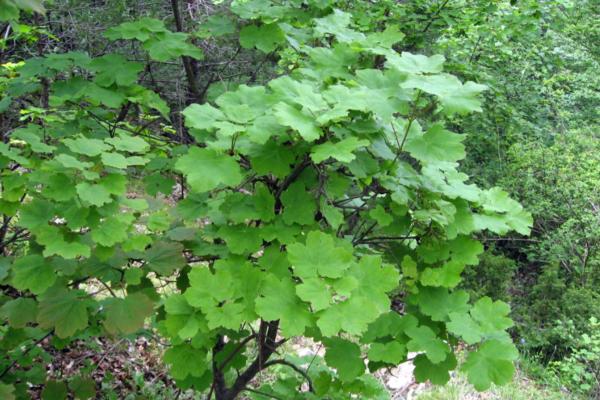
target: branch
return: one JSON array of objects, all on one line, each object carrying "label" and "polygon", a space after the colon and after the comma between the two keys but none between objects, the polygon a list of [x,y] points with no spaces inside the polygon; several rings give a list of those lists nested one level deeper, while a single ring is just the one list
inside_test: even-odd
[{"label": "branch", "polygon": [[310,163],[310,159],[307,154],[304,158],[284,180],[279,187],[275,195],[275,199],[279,199],[281,195],[298,177]]},{"label": "branch", "polygon": [[283,399],[277,396],[264,392],[254,389],[246,387],[242,390],[247,392],[259,394],[259,395],[279,400],[283,400]]},{"label": "branch", "polygon": [[259,346],[259,353],[250,366],[241,374],[237,378],[231,387],[223,398],[230,399],[235,399],[239,393],[247,389],[247,386],[251,381],[265,366],[268,359],[275,351],[277,347],[276,339],[279,325],[279,321],[273,321],[266,324],[267,330],[264,342],[260,348]]},{"label": "branch", "polygon": [[[21,357],[25,356],[27,354],[35,347],[41,343],[45,339],[53,334],[54,330],[51,330],[42,337],[40,339],[36,340],[34,344],[25,350],[21,355]],[[1,378],[5,375],[18,363],[18,359],[16,359],[0,373],[0,378]]]},{"label": "branch", "polygon": [[301,375],[306,379],[309,386],[309,390],[310,392],[314,392],[312,381],[308,374],[303,370],[294,364],[283,359],[277,359],[268,362],[264,364],[263,368],[266,368],[270,366],[279,364],[287,366],[291,368],[295,371]]},{"label": "branch", "polygon": [[449,0],[445,0],[440,6],[437,10],[432,16],[428,23],[423,30],[422,33],[426,33],[432,24],[446,5],[448,4]]},{"label": "branch", "polygon": [[213,372],[213,382],[209,394],[208,399],[210,399],[214,389],[217,400],[218,399],[224,398],[224,395],[227,391],[227,389],[224,375],[221,369],[217,366],[216,357],[217,353],[221,351],[225,344],[222,336],[218,335],[217,342],[213,348],[213,358],[212,366]]},{"label": "branch", "polygon": [[223,361],[218,367],[218,369],[222,371],[225,366],[234,358],[245,345],[253,339],[256,338],[256,334],[252,334],[240,342],[236,347]]},{"label": "branch", "polygon": [[[190,92],[198,101],[201,99],[197,84],[196,83],[195,75],[193,70],[191,61],[188,56],[181,56],[188,83],[188,87]],[[183,26],[181,17],[179,9],[178,0],[171,0],[171,6],[173,14],[175,19],[175,23],[177,32],[183,32]]]},{"label": "branch", "polygon": [[419,239],[419,236],[413,235],[411,236],[380,236],[364,238],[356,242],[357,244],[360,243],[378,242],[381,241],[391,241],[413,239]]}]

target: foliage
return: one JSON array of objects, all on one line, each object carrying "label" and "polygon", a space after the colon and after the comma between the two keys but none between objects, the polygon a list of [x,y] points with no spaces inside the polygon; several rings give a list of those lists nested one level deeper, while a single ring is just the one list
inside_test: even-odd
[{"label": "foliage", "polygon": [[542,386],[531,380],[521,372],[515,378],[513,382],[504,386],[494,387],[487,392],[483,393],[477,393],[467,381],[465,377],[459,375],[455,377],[445,386],[433,387],[426,388],[414,397],[419,400],[451,400],[474,399],[481,400],[485,399],[508,400],[515,400],[546,399],[551,400],[580,399],[575,395],[569,394],[564,390],[551,386]]},{"label": "foliage", "polygon": [[595,317],[591,317],[583,332],[575,327],[573,321],[569,320],[563,324],[559,324],[555,329],[559,334],[563,336],[572,343],[572,353],[567,357],[559,361],[555,361],[550,364],[550,368],[555,374],[554,380],[566,386],[573,392],[592,398],[597,397],[600,390],[600,353],[600,325]]},{"label": "foliage", "polygon": [[537,277],[524,277],[526,283],[536,279],[534,284],[525,283],[527,296],[517,302],[515,309],[516,316],[523,321],[520,335],[525,338],[528,346],[545,352],[548,357],[559,357],[568,352],[570,345],[553,334],[554,321],[570,319],[582,330],[591,316],[599,317],[600,310],[597,305],[599,297],[597,276],[599,269],[598,240],[599,236],[598,223],[598,177],[600,173],[598,155],[598,141],[593,131],[573,131],[570,136],[560,136],[551,146],[529,145],[513,145],[513,158],[506,183],[513,186],[535,217],[535,240],[523,248],[529,259],[546,267]]},{"label": "foliage", "polygon": [[517,269],[517,265],[515,261],[503,255],[496,254],[493,246],[480,255],[480,264],[476,268],[465,270],[461,286],[468,291],[473,299],[478,299],[485,296],[510,302],[512,295],[511,290],[514,285],[513,281]]},{"label": "foliage", "polygon": [[[233,400],[244,391],[256,398],[386,398],[383,388],[368,373],[399,364],[415,351],[416,380],[443,384],[450,379],[449,371],[460,368],[479,391],[510,381],[517,353],[506,330],[512,326],[508,305],[485,296],[510,299],[508,283],[517,263],[533,296],[515,300],[518,334],[535,325],[548,333],[544,311],[553,322],[569,309],[558,305],[582,287],[591,292],[596,282],[595,206],[588,204],[597,182],[594,133],[565,123],[581,105],[587,110],[581,119],[593,119],[596,94],[583,89],[583,75],[594,79],[595,61],[574,63],[585,73],[573,77],[559,58],[577,43],[575,35],[590,24],[559,18],[555,7],[529,2],[382,2],[238,0],[208,9],[206,17],[191,4],[184,14],[173,0],[171,10],[150,6],[130,20],[111,13],[105,35],[66,34],[70,48],[42,30],[29,33],[40,50],[33,58],[27,45],[10,49],[10,64],[2,64],[2,123],[7,132],[0,147],[2,173],[0,282],[3,286],[1,342],[8,356],[0,361],[1,390],[26,398],[28,386],[45,384],[47,393],[63,393],[87,386],[82,375],[75,383],[46,378],[41,364],[50,356],[35,344],[49,336],[56,347],[98,336],[157,334],[170,343],[163,357],[179,387]],[[478,241],[512,232],[527,236],[534,219],[501,188],[481,189],[468,178],[486,186],[499,180],[534,210],[536,241],[516,251],[500,241],[493,253]],[[324,345],[324,358],[275,357],[285,340],[305,336]],[[538,275],[521,269],[525,253],[535,265],[567,265],[576,274],[550,268]],[[550,125],[574,135],[550,140],[544,134]],[[254,379],[265,369],[279,371],[275,382]],[[559,309],[542,309],[542,296],[553,296]],[[455,354],[459,341],[466,344],[465,362],[458,363]],[[550,166],[561,172],[544,181],[537,176]],[[578,93],[563,103],[554,101],[570,87]],[[21,21],[40,25],[39,17],[21,13]],[[571,4],[563,10],[568,16],[579,8]],[[474,269],[484,253],[483,273]],[[529,322],[526,307],[537,310]],[[15,27],[18,10],[8,18]],[[508,147],[511,165],[504,167]],[[544,23],[553,21],[548,35]],[[95,24],[93,17],[79,23]],[[563,201],[573,193],[574,203]]]}]

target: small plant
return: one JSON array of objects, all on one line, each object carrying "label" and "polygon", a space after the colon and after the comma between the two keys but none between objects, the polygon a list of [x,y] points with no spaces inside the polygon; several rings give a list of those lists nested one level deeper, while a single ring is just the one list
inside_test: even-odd
[{"label": "small plant", "polygon": [[591,317],[584,333],[574,327],[573,321],[569,320],[565,323],[560,323],[556,329],[559,333],[565,337],[568,342],[573,343],[571,350],[571,354],[561,360],[551,362],[549,367],[555,374],[555,381],[565,386],[572,392],[596,398],[600,393],[600,323],[595,317]]}]

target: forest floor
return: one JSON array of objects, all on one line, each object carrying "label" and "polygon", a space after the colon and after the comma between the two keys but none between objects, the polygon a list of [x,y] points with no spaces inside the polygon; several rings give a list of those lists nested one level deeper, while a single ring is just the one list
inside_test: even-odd
[{"label": "forest floor", "polygon": [[[75,342],[61,350],[54,350],[53,362],[46,366],[50,376],[65,378],[85,372],[93,378],[97,387],[97,399],[121,399],[130,400],[142,398],[156,400],[179,399],[201,399],[190,391],[180,391],[168,376],[168,372],[160,358],[165,345],[152,338],[139,337],[134,341],[123,339],[117,341],[103,340],[96,340],[93,348],[85,347],[83,343]],[[391,400],[575,400],[576,398],[564,392],[542,388],[522,372],[518,373],[513,382],[503,387],[495,387],[485,393],[478,393],[459,372],[454,374],[447,386],[438,387],[425,383],[417,383],[414,379],[412,362],[407,362],[392,369],[379,371],[376,376],[388,389]],[[287,350],[300,356],[323,355],[322,346],[302,339],[290,344]],[[41,387],[32,387],[31,398],[39,398]],[[41,344],[49,351],[48,340]]]}]

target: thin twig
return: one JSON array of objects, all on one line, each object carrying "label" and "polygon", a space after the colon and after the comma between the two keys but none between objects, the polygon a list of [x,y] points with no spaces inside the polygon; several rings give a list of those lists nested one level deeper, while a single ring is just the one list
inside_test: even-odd
[{"label": "thin twig", "polygon": [[303,376],[306,380],[309,386],[309,390],[310,392],[314,392],[314,387],[313,389],[312,381],[308,374],[303,370],[294,364],[283,359],[277,359],[268,362],[264,364],[264,368],[266,368],[272,365],[274,365],[278,364],[287,366],[291,368],[295,371]]},{"label": "thin twig", "polygon": [[[42,337],[40,339],[36,340],[34,344],[25,350],[21,355],[21,357],[22,357],[29,353],[32,349],[38,345],[45,339],[53,334],[54,330],[51,330]],[[18,359],[16,359],[0,373],[0,378],[1,378],[6,374],[18,363]]]}]

